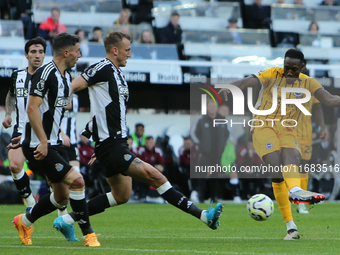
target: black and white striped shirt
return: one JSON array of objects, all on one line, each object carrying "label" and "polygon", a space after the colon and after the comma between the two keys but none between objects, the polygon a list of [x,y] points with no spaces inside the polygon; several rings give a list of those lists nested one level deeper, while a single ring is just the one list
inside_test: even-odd
[{"label": "black and white striped shirt", "polygon": [[21,133],[23,132],[24,127],[26,123],[26,108],[29,92],[29,88],[30,82],[32,75],[28,73],[27,68],[26,69],[14,71],[11,78],[10,92],[15,95],[16,101],[16,124],[14,128],[14,132]]},{"label": "black and white striped shirt", "polygon": [[101,142],[109,138],[119,139],[127,137],[126,112],[126,106],[129,96],[128,86],[121,69],[117,69],[111,61],[105,58],[101,61],[88,67],[81,76],[88,82],[89,88],[88,88],[91,105],[91,112],[93,128],[93,140],[96,142]]},{"label": "black and white striped shirt", "polygon": [[[51,145],[56,145],[61,143],[60,131],[60,127],[64,112],[67,105],[71,90],[71,76],[69,72],[65,72],[65,77],[63,77],[53,61],[37,69],[32,77],[31,82],[30,95],[42,97],[44,102],[39,106],[39,110],[42,120],[42,124],[48,140]],[[39,145],[40,141],[35,134],[31,126],[27,117],[25,130],[23,131],[22,144],[29,147],[34,148]]]},{"label": "black and white striped shirt", "polygon": [[79,106],[78,95],[74,94],[73,93],[72,100],[72,109],[68,110],[65,111],[63,121],[62,119],[61,127],[62,131],[70,138],[70,142],[73,146],[74,145],[78,143],[77,137],[76,124],[76,120]]}]

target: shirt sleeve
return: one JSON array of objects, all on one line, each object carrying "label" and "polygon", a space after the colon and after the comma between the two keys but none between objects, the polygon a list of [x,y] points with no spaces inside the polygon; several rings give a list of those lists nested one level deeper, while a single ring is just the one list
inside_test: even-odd
[{"label": "shirt sleeve", "polygon": [[320,103],[320,101],[314,97],[313,98],[313,104]]},{"label": "shirt sleeve", "polygon": [[11,80],[9,90],[11,94],[15,94],[16,81],[17,73],[18,72],[13,72],[11,76]]},{"label": "shirt sleeve", "polygon": [[314,96],[315,92],[319,89],[320,89],[324,88],[322,86],[316,79],[312,78],[311,77],[310,86],[310,91],[313,96]]},{"label": "shirt sleeve", "polygon": [[265,86],[269,84],[269,79],[272,78],[273,78],[273,72],[275,69],[275,67],[273,67],[266,69],[262,70],[257,73],[253,73],[252,76],[258,79],[260,83],[261,84]]},{"label": "shirt sleeve", "polygon": [[110,77],[113,73],[113,69],[109,68],[111,67],[107,65],[103,67],[100,65],[96,64],[87,68],[81,75],[88,83],[88,86],[91,86],[96,84],[100,82],[108,81]]}]

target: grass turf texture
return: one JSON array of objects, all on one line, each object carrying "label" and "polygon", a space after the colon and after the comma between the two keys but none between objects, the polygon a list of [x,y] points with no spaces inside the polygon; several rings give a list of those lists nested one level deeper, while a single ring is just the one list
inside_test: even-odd
[{"label": "grass turf texture", "polygon": [[[12,222],[14,216],[24,211],[24,205],[0,205],[0,254],[10,255],[15,254],[55,255],[60,254],[152,254],[338,254],[340,250],[340,238],[339,203],[326,203],[319,205],[306,207],[310,209],[310,214],[304,215],[296,213],[296,205],[292,205],[294,219],[299,229],[301,240],[287,241],[282,240],[286,233],[286,228],[276,203],[273,215],[266,221],[258,222],[250,218],[246,210],[246,204],[225,204],[220,227],[216,230],[211,230],[200,221],[170,205],[144,204],[130,204],[108,209],[104,213],[91,217],[91,222],[95,232],[102,234],[98,238],[103,246],[93,248],[85,247],[79,227],[75,223],[76,235],[81,241],[77,242],[67,242],[61,234],[52,228],[52,222],[58,216],[56,211],[40,219],[35,223],[32,237],[33,245],[29,246],[22,245]],[[200,204],[201,209],[208,205]]]}]

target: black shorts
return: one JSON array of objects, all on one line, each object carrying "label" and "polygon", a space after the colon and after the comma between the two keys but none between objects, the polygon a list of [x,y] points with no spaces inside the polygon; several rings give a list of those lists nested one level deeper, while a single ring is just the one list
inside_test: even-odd
[{"label": "black shorts", "polygon": [[59,145],[51,146],[49,143],[48,148],[48,153],[46,157],[42,160],[35,160],[33,152],[37,149],[27,147],[22,145],[23,152],[27,160],[31,163],[42,172],[43,172],[48,179],[53,183],[57,183],[61,182],[72,167],[73,166],[69,166],[67,153],[63,145]]},{"label": "black shorts", "polygon": [[121,173],[127,170],[132,162],[136,157],[128,148],[127,139],[114,139],[108,138],[97,146],[96,145],[95,152],[96,156],[100,163],[104,166],[105,170],[105,176],[108,178]]},{"label": "black shorts", "polygon": [[71,146],[69,147],[65,146],[65,148],[67,152],[69,160],[70,161],[79,161],[79,150],[77,146],[77,144],[71,144]]}]

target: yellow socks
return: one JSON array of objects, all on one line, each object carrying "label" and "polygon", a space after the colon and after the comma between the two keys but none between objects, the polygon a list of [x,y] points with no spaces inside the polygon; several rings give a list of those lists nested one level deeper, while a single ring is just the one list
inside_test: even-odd
[{"label": "yellow socks", "polygon": [[300,173],[300,177],[301,187],[303,190],[307,190],[308,188],[308,184],[309,178],[308,173]]},{"label": "yellow socks", "polygon": [[285,182],[278,183],[274,183],[273,181],[272,185],[274,193],[275,198],[277,202],[281,213],[283,217],[285,222],[288,222],[292,220],[293,219],[292,215],[290,202],[289,200],[288,191]]}]

